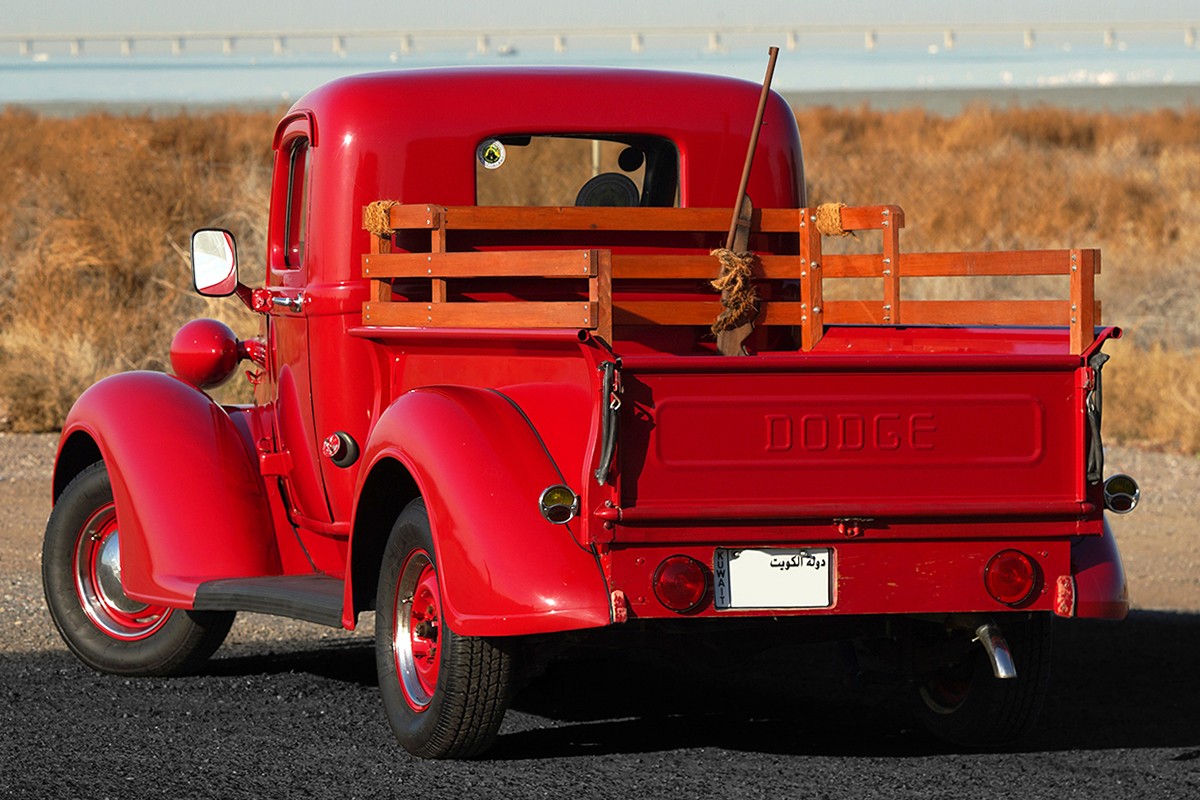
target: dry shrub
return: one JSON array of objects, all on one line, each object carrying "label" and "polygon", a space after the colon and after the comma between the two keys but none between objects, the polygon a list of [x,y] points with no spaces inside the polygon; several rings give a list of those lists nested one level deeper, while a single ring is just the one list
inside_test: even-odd
[{"label": "dry shrub", "polygon": [[1104,367],[1104,431],[1108,439],[1200,454],[1200,350],[1174,350],[1155,342],[1149,349],[1138,351],[1123,345],[1112,349],[1113,359]]},{"label": "dry shrub", "polygon": [[272,114],[227,113],[157,118],[93,114],[67,119],[37,117],[27,112],[7,110],[0,115],[0,282],[6,289],[0,297],[0,416],[15,430],[43,430],[60,424],[75,396],[101,376],[128,369],[165,369],[171,335],[188,318],[228,313],[244,335],[253,333],[255,322],[228,304],[216,305],[191,293],[187,248],[192,228],[215,225],[235,230],[246,253],[264,252]]},{"label": "dry shrub", "polygon": [[[1194,399],[1182,402],[1200,383],[1187,367],[1200,346],[1200,266],[1192,254],[1200,250],[1200,109],[1125,114],[1095,113],[1052,108],[1001,109],[978,106],[950,118],[915,109],[893,112],[806,107],[798,111],[812,202],[838,200],[858,205],[897,203],[906,209],[905,251],[1098,247],[1104,250],[1104,271],[1097,284],[1106,320],[1124,326],[1139,349],[1124,345],[1107,368],[1111,379],[1106,427],[1116,437],[1167,443],[1199,452]],[[255,322],[235,302],[212,303],[190,293],[186,255],[188,235],[196,227],[218,225],[234,230],[248,265],[264,250],[272,114],[232,112],[159,118],[95,115],[56,120],[11,110],[0,113],[0,309],[0,418],[7,414],[13,427],[30,430],[58,425],[72,399],[98,376],[129,368],[163,368],[171,334],[189,317],[226,315],[242,336],[252,334]],[[905,285],[909,296],[955,297],[1066,296],[1064,282],[979,278]],[[874,245],[868,237],[840,248]]]}]

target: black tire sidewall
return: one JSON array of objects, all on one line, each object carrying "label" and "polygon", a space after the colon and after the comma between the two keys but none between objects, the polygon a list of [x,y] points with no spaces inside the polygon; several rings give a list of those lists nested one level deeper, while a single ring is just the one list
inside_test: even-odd
[{"label": "black tire sidewall", "polygon": [[121,640],[101,630],[84,612],[74,581],[74,551],[81,528],[98,509],[113,502],[113,492],[107,468],[103,462],[96,462],[77,475],[59,496],[48,521],[43,545],[42,562],[43,589],[50,614],[65,643],[77,658],[97,671],[128,676],[166,676],[194,672],[221,644],[233,621],[234,612],[195,612],[177,608],[171,610],[169,618],[158,630],[143,639]]},{"label": "black tire sidewall", "polygon": [[[426,553],[435,571],[438,567],[427,514],[423,500],[417,499],[407,506],[393,527],[381,566],[376,609],[376,659],[380,690],[389,722],[396,738],[410,752],[420,755],[431,749],[431,743],[436,733],[445,696],[444,685],[444,670],[439,670],[438,683],[428,705],[422,712],[411,708],[405,697],[396,663],[393,638],[396,627],[397,587],[405,564],[412,553],[421,549]],[[440,656],[444,665],[449,654],[446,649],[454,646],[443,622]]]},{"label": "black tire sidewall", "polygon": [[1051,616],[1041,612],[1026,619],[1010,619],[1001,625],[1017,667],[1017,678],[997,680],[981,645],[974,648],[968,656],[970,667],[970,688],[960,704],[948,713],[933,710],[918,691],[914,691],[914,706],[917,720],[928,733],[952,746],[981,750],[1007,747],[1020,741],[1033,728],[1048,690],[1051,671]]},{"label": "black tire sidewall", "polygon": [[[405,509],[393,527],[384,555],[377,595],[376,618],[376,653],[380,690],[391,727],[399,743],[412,754],[427,758],[472,758],[489,748],[501,725],[512,689],[513,661],[511,641],[457,635],[445,619],[445,596],[427,511],[423,499],[415,499]],[[440,619],[438,641],[440,661],[436,686],[428,705],[419,712],[407,703],[397,670],[395,651],[397,588],[410,555],[423,550],[438,575]]]}]

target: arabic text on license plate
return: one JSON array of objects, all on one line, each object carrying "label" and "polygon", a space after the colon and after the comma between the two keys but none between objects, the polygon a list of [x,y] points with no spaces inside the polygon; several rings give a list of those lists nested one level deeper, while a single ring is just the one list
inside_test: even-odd
[{"label": "arabic text on license plate", "polygon": [[715,604],[717,609],[776,609],[829,607],[831,603],[831,585],[834,572],[832,550],[823,548],[754,549],[717,548],[714,555],[714,574]]}]

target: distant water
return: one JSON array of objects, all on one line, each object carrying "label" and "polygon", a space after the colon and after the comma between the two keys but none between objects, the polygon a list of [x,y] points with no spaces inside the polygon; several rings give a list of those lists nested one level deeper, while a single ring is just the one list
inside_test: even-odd
[{"label": "distant water", "polygon": [[[309,89],[340,76],[381,70],[468,64],[501,66],[538,64],[634,67],[721,74],[761,82],[767,61],[765,46],[713,53],[661,48],[642,52],[585,50],[557,54],[548,52],[468,54],[442,53],[412,56],[389,53],[258,55],[96,55],[42,54],[31,57],[0,56],[0,103],[60,107],[108,105],[147,107],[198,105],[239,105],[274,106],[292,102]],[[1178,44],[1159,43],[1123,49],[1100,46],[1039,46],[1027,51],[1018,46],[957,47],[949,50],[935,46],[880,48],[870,52],[860,47],[800,48],[780,53],[773,86],[786,94],[804,93],[831,98],[902,92],[931,97],[940,93],[1037,92],[1055,89],[1123,89],[1134,105],[1187,104],[1200,105],[1200,51]]]}]

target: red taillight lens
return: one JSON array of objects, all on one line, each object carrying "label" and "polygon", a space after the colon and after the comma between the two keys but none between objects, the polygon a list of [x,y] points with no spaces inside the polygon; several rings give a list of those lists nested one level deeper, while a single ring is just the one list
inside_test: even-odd
[{"label": "red taillight lens", "polygon": [[1004,550],[993,556],[985,567],[984,580],[987,591],[995,600],[1010,606],[1017,606],[1028,600],[1039,586],[1040,572],[1035,562],[1028,555],[1016,550]]},{"label": "red taillight lens", "polygon": [[656,570],[653,579],[653,586],[656,596],[663,605],[674,611],[682,613],[694,610],[704,599],[707,593],[708,583],[705,568],[693,558],[681,555],[674,555],[664,560]]}]

